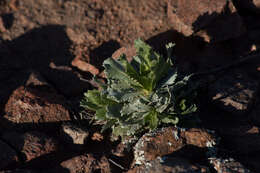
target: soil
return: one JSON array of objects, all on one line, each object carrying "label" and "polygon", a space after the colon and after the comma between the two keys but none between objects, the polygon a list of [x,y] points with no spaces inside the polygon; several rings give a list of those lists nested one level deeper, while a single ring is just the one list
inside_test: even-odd
[{"label": "soil", "polygon": [[[198,31],[188,37],[178,31],[172,24],[167,12],[168,8],[168,0],[151,0],[147,1],[131,0],[48,0],[41,1],[26,0],[1,0],[0,5],[0,142],[4,140],[12,149],[16,148],[2,137],[11,131],[16,131],[22,134],[31,131],[38,131],[56,140],[59,144],[55,152],[48,153],[49,151],[28,161],[22,157],[24,151],[17,151],[18,160],[12,161],[9,165],[2,168],[4,171],[20,169],[37,171],[41,169],[52,172],[75,172],[84,166],[85,172],[124,172],[130,168],[133,157],[133,153],[123,151],[120,141],[112,142],[109,137],[109,132],[100,135],[100,126],[90,126],[88,120],[79,121],[79,113],[82,109],[79,105],[84,92],[93,87],[90,81],[94,74],[102,75],[102,62],[117,50],[122,47],[128,48],[132,46],[135,39],[140,38],[144,40],[160,53],[165,54],[164,45],[169,42],[176,43],[174,55],[181,71],[187,73],[204,71],[233,62],[239,57],[257,53],[260,41],[260,33],[259,14],[255,7],[251,10],[235,3],[234,19],[242,21],[241,29],[239,34],[232,34],[232,38],[222,38],[217,29],[206,34],[215,38],[209,43]],[[229,138],[233,134],[227,134],[220,129],[228,126],[227,131],[237,126],[242,126],[246,124],[248,128],[239,133],[243,133],[255,126],[260,126],[248,116],[228,116],[229,113],[214,106],[210,100],[201,97],[201,106],[200,117],[204,128],[215,130],[224,137],[220,145],[220,150],[223,155],[234,157],[252,171],[260,172],[259,164],[260,160],[259,154],[260,150],[249,153],[236,153]],[[65,145],[59,135],[59,130],[62,123],[68,121],[87,128],[89,132],[88,140],[83,147]],[[258,83],[260,78],[260,61],[258,57],[238,67]],[[216,17],[216,21],[225,18],[220,14],[214,14],[208,18]],[[260,137],[258,131],[254,137],[247,135],[253,142]],[[81,162],[82,167],[66,162],[71,159],[73,163]],[[86,64],[91,66],[95,72],[83,67]],[[232,26],[228,25],[223,30],[232,30]],[[31,74],[37,74],[36,80],[31,79]],[[238,143],[241,136],[236,136]],[[206,95],[207,91],[201,91]],[[255,98],[258,102],[258,94]],[[237,150],[241,147],[237,145]],[[83,165],[87,163],[88,167]],[[257,101],[255,105],[259,105]]]}]

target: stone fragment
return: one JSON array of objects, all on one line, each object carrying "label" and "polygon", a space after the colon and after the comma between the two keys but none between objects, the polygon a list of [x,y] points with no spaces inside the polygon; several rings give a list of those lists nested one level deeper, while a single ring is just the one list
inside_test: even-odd
[{"label": "stone fragment", "polygon": [[81,70],[87,72],[91,73],[93,75],[98,75],[99,73],[99,69],[98,69],[94,66],[86,62],[76,58],[76,60],[75,58],[72,62],[72,66],[76,67]]},{"label": "stone fragment", "polygon": [[136,55],[136,48],[133,46],[130,46],[126,47],[122,47],[117,50],[112,54],[112,58],[117,59],[122,55],[125,54],[129,62],[133,59],[131,58]]},{"label": "stone fragment", "polygon": [[64,140],[67,144],[84,145],[86,141],[88,136],[89,136],[89,132],[82,128],[75,125],[76,124],[68,123],[64,123],[61,127],[61,134]]},{"label": "stone fragment", "polygon": [[12,132],[7,132],[3,134],[2,138],[10,144],[14,148],[25,156],[24,161],[29,161],[38,157],[55,152],[58,150],[58,142],[54,139],[45,135],[45,134],[35,131],[31,132],[22,133]]}]

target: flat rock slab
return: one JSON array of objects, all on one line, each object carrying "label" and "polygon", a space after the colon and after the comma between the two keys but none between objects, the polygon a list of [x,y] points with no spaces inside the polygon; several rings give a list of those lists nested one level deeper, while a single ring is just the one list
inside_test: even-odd
[{"label": "flat rock slab", "polygon": [[10,166],[10,165],[15,163],[18,162],[18,157],[15,151],[16,150],[14,150],[7,144],[0,140],[0,154],[1,152],[0,157],[0,170],[5,168],[6,166]]},{"label": "flat rock slab", "polygon": [[210,97],[212,100],[216,105],[218,107],[223,110],[227,111],[235,115],[242,115],[248,111],[249,111],[255,99],[256,94],[259,86],[257,81],[249,76],[245,73],[241,71],[231,71],[220,77],[216,82],[209,86],[209,93]]}]

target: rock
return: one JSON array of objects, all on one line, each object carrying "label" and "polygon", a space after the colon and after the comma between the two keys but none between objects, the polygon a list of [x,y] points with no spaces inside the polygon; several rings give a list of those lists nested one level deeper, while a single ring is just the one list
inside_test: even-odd
[{"label": "rock", "polygon": [[96,172],[109,173],[111,172],[108,161],[107,160],[105,157],[102,157],[100,161],[98,161],[90,154],[85,154],[87,155],[82,155],[74,157],[68,160],[64,161],[60,164],[60,167],[55,168],[47,172],[53,173],[60,172],[65,169],[71,173],[89,173]]},{"label": "rock", "polygon": [[5,106],[5,113],[4,118],[20,129],[30,128],[36,126],[41,127],[39,126],[46,127],[53,127],[47,130],[57,129],[60,122],[70,120],[69,110],[66,99],[61,95],[58,94],[55,89],[48,84],[36,73],[31,73],[28,77],[30,78],[25,82],[25,86],[21,86],[14,90],[10,96]]},{"label": "rock", "polygon": [[210,162],[213,166],[215,170],[219,173],[234,173],[232,172],[239,173],[249,173],[252,172],[247,169],[240,163],[231,158],[227,159],[215,158],[210,158]]},{"label": "rock", "polygon": [[[207,147],[214,145],[216,141],[214,137],[205,130],[192,128],[192,129],[180,131],[176,128],[171,127],[167,128],[164,128],[160,130],[150,133],[145,134],[136,144],[134,148],[134,164],[141,165],[153,160],[159,156],[163,156],[178,151],[186,146],[194,146],[198,148],[207,149]],[[193,157],[200,155],[201,153],[197,154],[194,150]],[[183,153],[187,156],[191,153]]]},{"label": "rock", "polygon": [[87,72],[91,73],[93,75],[98,75],[99,73],[99,69],[98,69],[94,66],[88,63],[77,58],[75,58],[72,62],[72,66],[76,67],[81,70]]},{"label": "rock", "polygon": [[17,161],[18,163],[18,157],[15,151],[7,144],[0,140],[0,154],[1,152],[0,157],[0,170],[1,170],[7,167],[8,166],[9,166],[16,163]]},{"label": "rock", "polygon": [[245,154],[253,153],[259,151],[260,151],[260,135],[259,131],[260,129],[258,127],[249,125],[242,125],[234,126],[230,125],[229,127],[222,127],[219,131],[220,134],[227,147],[231,150],[235,151],[236,153]]},{"label": "rock", "polygon": [[123,54],[125,54],[127,58],[127,59],[130,63],[132,59],[132,57],[136,55],[136,48],[133,46],[130,46],[126,47],[122,47],[117,50],[112,54],[112,58],[117,59]]},{"label": "rock", "polygon": [[20,152],[25,156],[23,160],[27,162],[38,157],[57,151],[59,147],[57,141],[52,138],[45,135],[45,134],[38,132],[35,131],[31,132],[22,133],[12,132],[8,132],[3,134],[2,138],[10,144],[15,150]]},{"label": "rock", "polygon": [[84,145],[89,135],[89,132],[82,128],[71,123],[66,123],[61,126],[61,135],[65,143],[72,145]]},{"label": "rock", "polygon": [[226,73],[214,83],[210,86],[209,87],[209,94],[211,98],[216,105],[218,107],[223,110],[227,111],[235,115],[242,115],[249,111],[254,100],[258,89],[258,82],[253,79],[246,74],[246,73],[239,71],[235,71],[233,70],[232,72]]},{"label": "rock", "polygon": [[185,0],[169,0],[168,3],[167,12],[169,20],[173,26],[174,29],[186,36],[190,36],[195,33],[202,29],[206,31],[205,37],[209,37],[210,41],[221,41],[236,37],[240,35],[244,32],[243,23],[241,18],[236,12],[236,10],[232,3],[225,0],[217,0],[209,1],[197,0],[193,1]]},{"label": "rock", "polygon": [[170,157],[164,156],[162,157],[158,157],[152,161],[141,166],[136,167],[128,171],[128,173],[141,173],[145,172],[154,173],[162,173],[160,172],[167,173],[177,173],[181,172],[190,173],[197,172],[204,173],[208,172],[206,168],[200,168],[192,164],[187,160],[182,158],[174,157]]}]

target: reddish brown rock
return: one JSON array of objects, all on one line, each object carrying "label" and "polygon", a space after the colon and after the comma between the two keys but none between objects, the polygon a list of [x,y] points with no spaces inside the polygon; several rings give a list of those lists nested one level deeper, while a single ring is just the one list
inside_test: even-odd
[{"label": "reddish brown rock", "polygon": [[122,47],[117,50],[113,53],[112,58],[116,59],[120,57],[121,55],[125,54],[129,62],[133,59],[131,58],[136,55],[136,48],[134,46],[130,46],[128,47]]},{"label": "reddish brown rock", "polygon": [[192,145],[201,148],[206,148],[210,146],[210,145],[213,146],[216,142],[214,137],[206,131],[201,129],[192,129],[180,131],[178,129],[171,127],[167,128],[164,128],[158,131],[156,131],[152,133],[148,133],[143,136],[137,143],[134,148],[134,155],[135,159],[134,164],[144,164],[150,161],[155,159],[156,157],[161,156],[160,157],[174,152],[179,150],[187,145]]},{"label": "reddish brown rock", "polygon": [[45,134],[34,131],[34,132],[21,133],[13,132],[8,132],[3,134],[2,138],[10,144],[14,148],[25,156],[24,161],[29,161],[38,157],[57,151],[59,147],[57,141],[52,138],[45,135]]},{"label": "reddish brown rock", "polygon": [[9,146],[7,144],[0,140],[0,154],[1,152],[0,157],[0,170],[4,169],[5,168],[10,165],[15,163],[18,162],[18,157],[15,151]]},{"label": "reddish brown rock", "polygon": [[99,69],[98,69],[94,66],[88,63],[77,58],[72,61],[72,66],[76,67],[81,70],[87,72],[91,73],[93,75],[98,75],[99,73]]},{"label": "reddish brown rock", "polygon": [[[202,29],[206,31],[206,37],[202,34],[201,36],[209,39],[209,41],[214,40],[214,41],[218,40],[224,40],[235,37],[241,35],[244,31],[242,19],[240,17],[236,12],[236,10],[232,3],[225,0],[216,0],[210,1],[196,0],[192,1],[186,0],[169,0],[168,3],[168,7],[167,12],[169,20],[173,26],[174,29],[186,36],[189,36],[197,32]],[[229,13],[225,15],[222,14],[226,13],[223,11],[229,11]]]},{"label": "reddish brown rock", "polygon": [[107,160],[105,157],[102,157],[100,161],[96,160],[91,154],[86,154],[88,155],[82,155],[74,157],[68,160],[64,161],[60,164],[60,167],[55,168],[49,171],[49,172],[53,173],[57,172],[61,172],[61,170],[65,170],[70,172],[71,173],[90,173],[98,171],[99,172],[105,173],[109,173],[111,172],[108,161]]},{"label": "reddish brown rock", "polygon": [[66,99],[62,96],[57,93],[53,87],[52,87],[45,81],[36,73],[32,73],[30,74],[25,86],[22,86],[13,91],[13,92],[5,106],[5,113],[4,118],[11,122],[15,124],[20,124],[21,128],[23,124],[27,123],[27,125],[35,125],[45,123],[58,123],[62,121],[66,121],[70,120],[70,117],[67,105]]},{"label": "reddish brown rock", "polygon": [[213,166],[215,170],[219,173],[234,173],[232,172],[239,173],[248,173],[252,172],[247,169],[240,163],[231,158],[227,159],[216,158],[212,158],[211,157],[210,162]]}]

